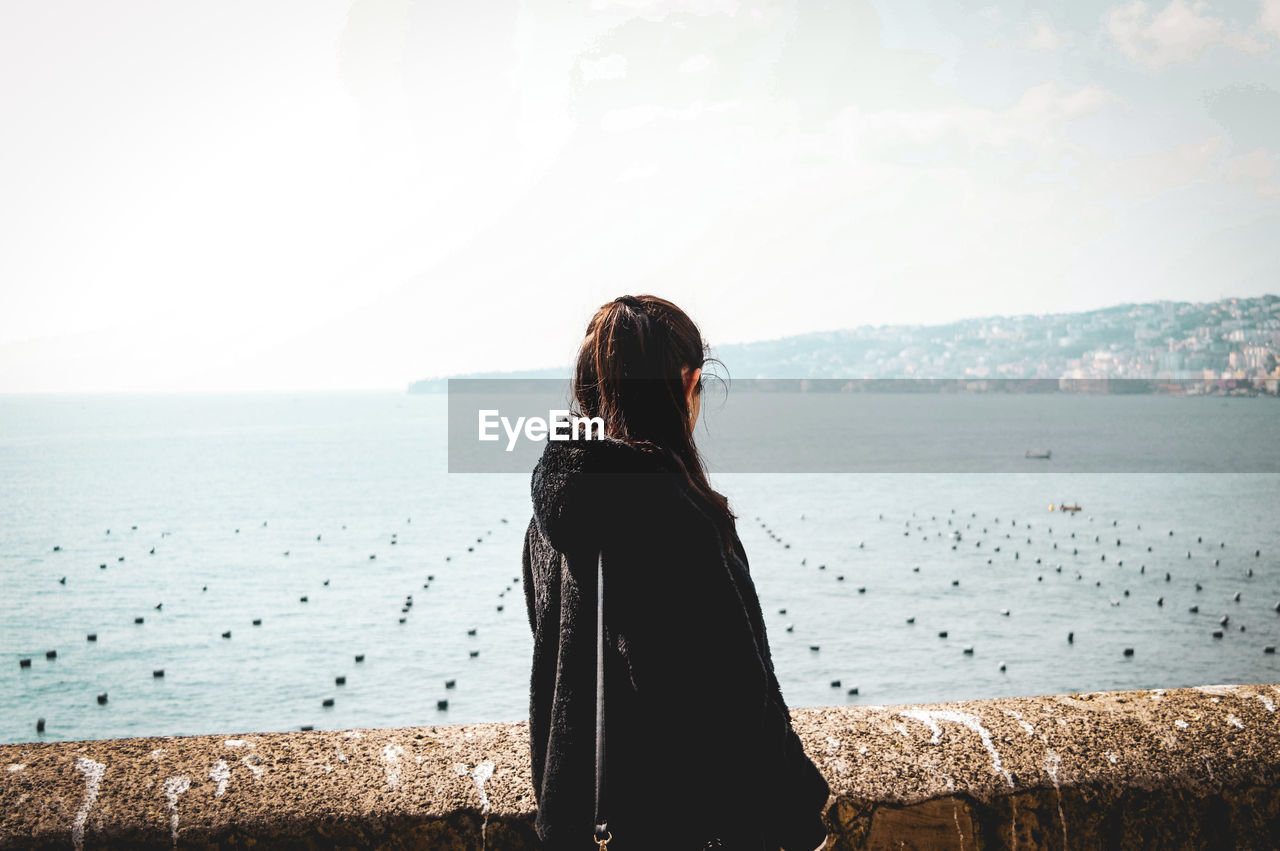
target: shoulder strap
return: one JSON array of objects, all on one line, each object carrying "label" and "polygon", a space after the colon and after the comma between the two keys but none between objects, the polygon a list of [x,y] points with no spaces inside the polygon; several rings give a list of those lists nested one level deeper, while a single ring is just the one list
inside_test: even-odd
[{"label": "shoulder strap", "polygon": [[605,794],[605,741],[604,718],[604,653],[603,552],[598,554],[597,582],[596,707],[595,803],[594,816],[594,839],[600,849],[605,849],[611,837],[604,814]]}]

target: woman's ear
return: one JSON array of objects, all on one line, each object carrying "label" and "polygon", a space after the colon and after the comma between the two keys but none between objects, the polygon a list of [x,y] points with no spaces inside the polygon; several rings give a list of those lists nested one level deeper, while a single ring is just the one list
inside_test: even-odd
[{"label": "woman's ear", "polygon": [[691,411],[693,409],[695,392],[702,373],[701,367],[690,370],[687,366],[682,369],[682,376],[687,405]]}]

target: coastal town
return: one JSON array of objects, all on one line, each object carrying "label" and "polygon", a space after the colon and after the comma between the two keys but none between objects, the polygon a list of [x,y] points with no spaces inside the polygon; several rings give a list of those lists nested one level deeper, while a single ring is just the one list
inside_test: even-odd
[{"label": "coastal town", "polygon": [[1057,379],[1066,386],[1098,387],[1100,383],[1133,380],[1152,390],[1180,388],[1182,392],[1279,393],[1280,389],[1280,296],[1268,295],[1254,298],[1230,298],[1208,303],[1162,302],[1125,305],[1079,313],[974,318],[937,326],[870,326],[720,347],[718,352],[736,378],[972,379],[977,380]]}]

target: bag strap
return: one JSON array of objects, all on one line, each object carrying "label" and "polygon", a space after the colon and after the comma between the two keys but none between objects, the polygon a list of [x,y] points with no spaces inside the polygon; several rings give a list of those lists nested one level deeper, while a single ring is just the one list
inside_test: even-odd
[{"label": "bag strap", "polygon": [[604,586],[603,555],[601,551],[598,555],[597,584],[596,703],[595,801],[594,816],[594,840],[601,851],[607,851],[607,844],[612,838],[604,814],[605,794],[606,790],[605,783],[604,678],[604,611],[603,592]]}]

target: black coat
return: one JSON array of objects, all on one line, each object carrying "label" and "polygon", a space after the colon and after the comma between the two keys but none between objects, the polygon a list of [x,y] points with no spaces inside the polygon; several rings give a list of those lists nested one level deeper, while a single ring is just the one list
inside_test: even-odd
[{"label": "black coat", "polygon": [[612,440],[549,441],[532,475],[533,518],[524,537],[524,588],[534,643],[530,703],[533,784],[538,806],[536,828],[547,849],[593,849],[597,549],[604,548],[607,794],[606,816],[615,838],[609,850],[701,848],[711,836],[721,836],[725,848],[812,850],[822,843],[826,831],[820,815],[829,797],[828,785],[799,742],[773,671],[762,614],[738,535],[726,542],[669,457]]}]

